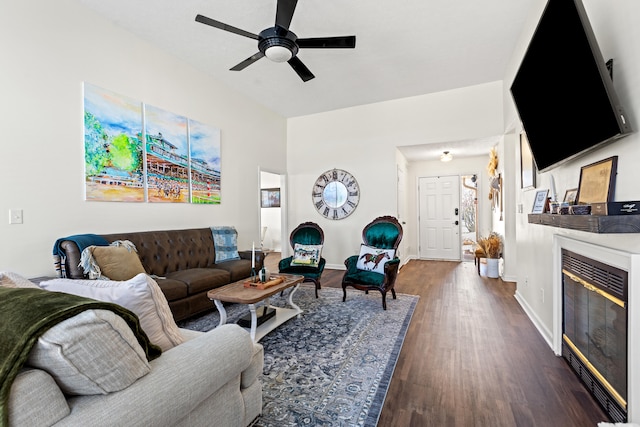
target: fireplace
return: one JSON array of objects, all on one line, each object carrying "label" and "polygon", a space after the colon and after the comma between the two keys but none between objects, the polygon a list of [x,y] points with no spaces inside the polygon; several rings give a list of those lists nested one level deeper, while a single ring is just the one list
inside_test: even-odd
[{"label": "fireplace", "polygon": [[562,355],[610,417],[614,422],[627,422],[627,344],[628,272],[622,269],[563,248],[561,252],[562,290]]}]

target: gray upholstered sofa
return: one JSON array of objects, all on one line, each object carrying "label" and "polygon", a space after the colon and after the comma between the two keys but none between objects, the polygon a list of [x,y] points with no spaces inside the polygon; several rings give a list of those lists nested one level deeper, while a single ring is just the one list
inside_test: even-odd
[{"label": "gray upholstered sofa", "polygon": [[[98,236],[110,243],[119,240],[129,240],[135,245],[146,274],[153,275],[168,301],[175,320],[179,321],[214,308],[213,303],[205,296],[209,290],[249,277],[251,273],[252,250],[238,251],[241,259],[216,263],[216,252],[211,228],[184,229],[132,232],[103,235]],[[82,249],[77,244],[78,240],[72,237],[59,239],[54,248],[59,247],[65,256],[64,267],[67,277],[73,279],[86,279],[84,271],[80,266]],[[265,253],[255,251],[255,267],[256,271],[262,268]]]},{"label": "gray upholstered sofa", "polygon": [[248,333],[237,325],[225,325],[204,333],[180,329],[187,341],[165,352],[158,358],[151,361],[151,371],[123,390],[103,395],[65,396],[52,378],[45,371],[25,366],[15,379],[10,392],[8,409],[10,426],[22,427],[59,426],[187,426],[191,427],[208,426],[240,427],[249,425],[260,414],[262,407],[262,392],[260,380],[263,367],[263,350],[261,345],[253,343]]}]

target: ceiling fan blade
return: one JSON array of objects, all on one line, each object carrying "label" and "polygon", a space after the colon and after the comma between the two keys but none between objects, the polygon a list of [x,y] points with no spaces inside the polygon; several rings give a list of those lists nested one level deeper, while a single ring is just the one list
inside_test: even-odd
[{"label": "ceiling fan blade", "polygon": [[275,24],[288,30],[297,4],[297,0],[278,0],[277,5],[276,17]]},{"label": "ceiling fan blade", "polygon": [[198,14],[195,19],[196,21],[213,27],[233,33],[253,39],[258,40],[258,35],[254,34],[232,26],[223,23],[212,19],[202,15]]},{"label": "ceiling fan blade", "polygon": [[297,39],[296,43],[298,44],[299,48],[355,48],[356,40],[356,36],[341,36],[339,37],[309,38]]},{"label": "ceiling fan blade", "polygon": [[241,62],[235,66],[230,69],[232,71],[240,71],[265,56],[262,52],[257,52],[257,53]]},{"label": "ceiling fan blade", "polygon": [[288,61],[289,64],[305,83],[315,77],[311,72],[302,62],[296,55]]}]

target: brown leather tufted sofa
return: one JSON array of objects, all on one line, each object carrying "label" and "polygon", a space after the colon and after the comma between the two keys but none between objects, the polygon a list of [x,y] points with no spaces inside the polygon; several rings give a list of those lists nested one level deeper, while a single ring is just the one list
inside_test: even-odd
[{"label": "brown leather tufted sofa", "polygon": [[[215,308],[206,295],[209,290],[249,277],[251,273],[251,250],[239,252],[241,259],[215,264],[215,249],[211,229],[207,228],[191,229],[133,232],[102,235],[107,241],[128,240],[134,244],[146,272],[151,275],[158,276],[156,280],[167,299],[175,320],[178,321]],[[65,266],[67,278],[86,279],[83,270],[79,266],[81,253],[76,243],[70,240],[65,240],[60,244],[66,255]],[[255,271],[262,268],[265,254],[256,250]]]}]

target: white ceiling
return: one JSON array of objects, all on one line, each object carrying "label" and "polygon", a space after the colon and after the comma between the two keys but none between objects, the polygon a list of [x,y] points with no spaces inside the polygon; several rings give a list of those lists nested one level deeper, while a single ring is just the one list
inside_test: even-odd
[{"label": "white ceiling", "polygon": [[[298,2],[290,28],[299,38],[356,35],[356,49],[301,49],[298,56],[316,77],[305,84],[287,63],[274,63],[264,57],[241,71],[228,70],[258,51],[257,41],[196,22],[195,15],[200,14],[255,34],[274,25],[277,0],[79,0],[85,5],[116,24],[285,117],[294,117],[360,105],[425,94],[501,80],[527,16],[539,0],[367,0],[307,0]],[[402,149],[410,160],[427,160],[447,149],[460,157],[484,153],[497,142],[497,137],[488,141],[458,141],[458,154],[454,149],[455,143],[429,145],[430,154],[416,147]]]}]

